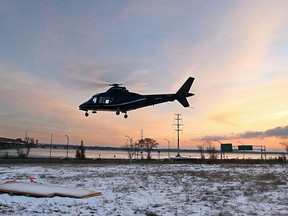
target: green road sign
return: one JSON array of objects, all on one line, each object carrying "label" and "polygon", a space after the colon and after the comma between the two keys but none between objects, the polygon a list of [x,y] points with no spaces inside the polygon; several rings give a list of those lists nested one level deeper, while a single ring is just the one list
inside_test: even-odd
[{"label": "green road sign", "polygon": [[253,146],[251,145],[239,145],[238,148],[238,150],[253,150]]},{"label": "green road sign", "polygon": [[221,152],[233,152],[232,144],[230,143],[226,144],[221,144]]}]

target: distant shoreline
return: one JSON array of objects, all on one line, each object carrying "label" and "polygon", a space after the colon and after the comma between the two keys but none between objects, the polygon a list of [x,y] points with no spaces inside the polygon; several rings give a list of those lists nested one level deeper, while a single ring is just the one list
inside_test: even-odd
[{"label": "distant shoreline", "polygon": [[[16,139],[12,139],[8,138],[0,137],[0,150],[15,149],[21,148],[25,148],[25,144],[26,143],[20,142]],[[42,143],[32,144],[32,148],[47,149],[68,149],[75,149],[75,150],[79,148],[79,145],[73,144],[69,144],[67,147],[67,144],[61,144],[53,143],[55,144]],[[121,146],[118,147],[114,146],[84,145],[86,150],[95,150],[116,151],[122,151],[127,152],[128,148]],[[283,154],[286,152],[281,148],[265,148],[265,151],[262,151],[268,154]],[[152,152],[159,152],[157,151],[164,152],[178,152],[178,149],[173,147],[169,148],[165,148],[161,147],[162,148],[156,148],[152,149]],[[243,151],[237,149],[233,149],[233,152],[228,152],[234,154],[259,154],[259,151],[249,151],[247,150]],[[194,148],[182,148],[181,147],[180,152],[187,153],[200,153],[199,148],[198,150],[195,146]],[[218,153],[222,153],[220,149],[215,149],[217,154]],[[135,149],[137,151],[141,151],[140,147]],[[204,149],[204,153],[207,153],[207,150]],[[235,148],[238,146],[234,146]]]},{"label": "distant shoreline", "polygon": [[48,164],[46,165],[53,164],[76,164],[83,165],[87,164],[110,165],[141,164],[210,164],[208,165],[215,164],[284,164],[288,163],[282,159],[269,159],[265,160],[261,159],[208,159],[186,158],[182,158],[160,159],[161,160],[155,159],[149,159],[151,160],[143,159],[134,160],[124,159],[83,159],[83,160],[72,158],[66,158],[62,159],[58,158],[28,158],[24,159],[16,158],[0,158],[0,166],[4,165],[13,164]]}]

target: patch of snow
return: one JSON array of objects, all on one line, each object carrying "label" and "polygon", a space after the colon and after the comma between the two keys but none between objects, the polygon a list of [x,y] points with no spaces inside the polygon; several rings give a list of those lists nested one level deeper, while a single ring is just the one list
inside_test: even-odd
[{"label": "patch of snow", "polygon": [[150,214],[167,216],[178,215],[287,215],[288,209],[288,170],[286,166],[276,165],[190,165],[173,164],[153,165],[108,165],[104,166],[90,165],[58,165],[29,166],[25,165],[0,165],[0,183],[10,180],[29,181],[29,175],[36,179],[38,183],[71,187],[84,188],[94,191],[99,191],[103,195],[81,199],[59,197],[45,198],[40,198],[21,196],[14,196],[4,193],[0,195],[0,215],[77,215],[146,215]]}]

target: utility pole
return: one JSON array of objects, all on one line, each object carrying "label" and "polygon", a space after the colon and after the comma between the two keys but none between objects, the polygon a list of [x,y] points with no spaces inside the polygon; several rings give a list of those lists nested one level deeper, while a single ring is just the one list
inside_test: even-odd
[{"label": "utility pole", "polygon": [[53,133],[51,134],[50,145],[50,151],[49,158],[51,158],[52,144]]},{"label": "utility pole", "polygon": [[68,149],[69,143],[69,139],[68,135],[65,135],[67,139],[67,149],[66,158],[68,158]]},{"label": "utility pole", "polygon": [[175,114],[176,118],[175,116],[174,123],[176,120],[176,123],[172,124],[176,126],[175,132],[176,130],[177,132],[177,146],[178,152],[176,156],[177,157],[181,157],[180,155],[179,140],[179,132],[183,130],[180,128],[184,125],[180,122],[182,122],[181,114]]}]

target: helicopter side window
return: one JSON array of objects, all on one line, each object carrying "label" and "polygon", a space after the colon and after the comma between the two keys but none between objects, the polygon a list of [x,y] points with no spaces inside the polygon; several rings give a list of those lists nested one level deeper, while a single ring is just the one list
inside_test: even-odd
[{"label": "helicopter side window", "polygon": [[99,99],[99,103],[102,104],[108,104],[112,102],[113,98],[111,97],[100,97]]}]

